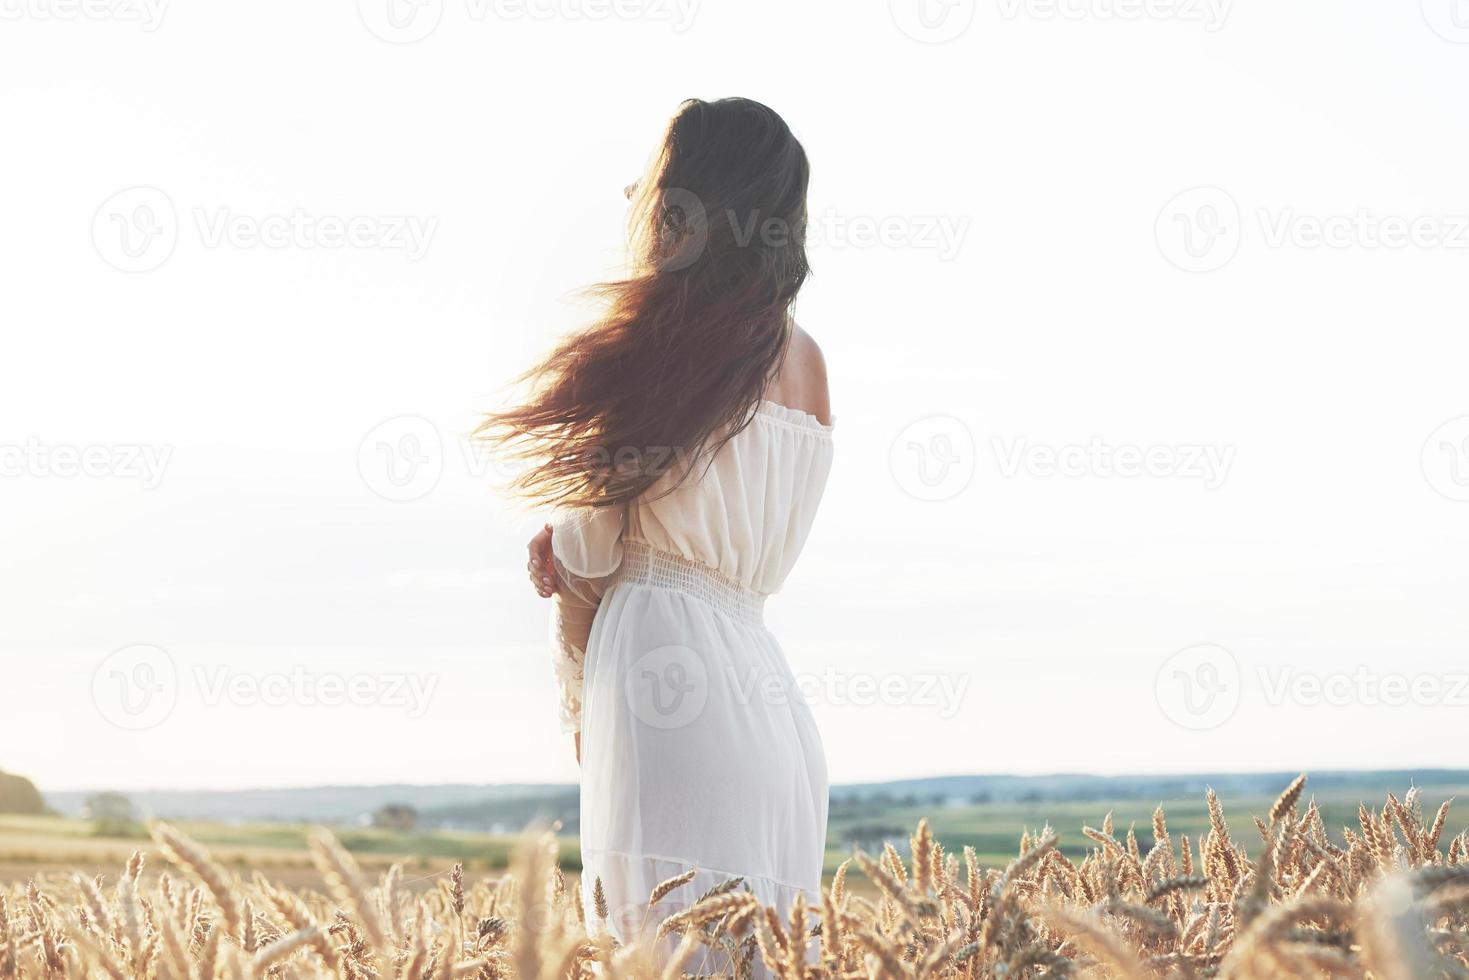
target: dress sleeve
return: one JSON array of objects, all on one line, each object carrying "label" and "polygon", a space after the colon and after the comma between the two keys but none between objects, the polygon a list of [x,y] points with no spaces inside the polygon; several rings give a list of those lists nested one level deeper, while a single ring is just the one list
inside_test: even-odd
[{"label": "dress sleeve", "polygon": [[601,599],[622,560],[622,537],[625,524],[625,506],[603,508],[587,508],[560,512],[553,518],[551,543],[558,587],[555,597],[552,625],[553,661],[560,694],[559,715],[563,732],[578,732],[581,728],[581,704],[587,643]]}]

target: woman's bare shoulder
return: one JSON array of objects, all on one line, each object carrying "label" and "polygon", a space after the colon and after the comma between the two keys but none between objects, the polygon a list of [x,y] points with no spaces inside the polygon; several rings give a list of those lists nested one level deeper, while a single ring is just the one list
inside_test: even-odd
[{"label": "woman's bare shoulder", "polygon": [[799,325],[793,323],[791,339],[783,362],[768,395],[772,400],[815,416],[823,424],[831,424],[831,412],[826,365],[824,355],[816,340]]}]

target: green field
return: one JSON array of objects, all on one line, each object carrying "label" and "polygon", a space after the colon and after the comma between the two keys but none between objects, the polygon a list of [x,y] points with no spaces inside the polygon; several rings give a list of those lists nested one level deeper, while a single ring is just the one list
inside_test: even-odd
[{"label": "green field", "polygon": [[[1208,821],[1203,794],[1162,800],[1064,801],[947,804],[838,801],[832,808],[826,862],[828,874],[858,846],[872,851],[889,839],[905,852],[907,838],[920,818],[927,816],[937,838],[950,854],[972,845],[986,866],[1002,866],[1015,856],[1022,833],[1049,826],[1059,833],[1062,852],[1077,858],[1090,847],[1082,826],[1100,827],[1109,809],[1119,839],[1135,826],[1140,848],[1152,846],[1152,810],[1161,801],[1174,842],[1185,833],[1196,845]],[[141,825],[128,836],[99,836],[89,821],[62,817],[0,816],[0,880],[67,869],[114,872],[134,849],[151,847]],[[397,831],[337,825],[333,831],[368,869],[381,869],[400,861],[409,872],[432,874],[460,861],[473,873],[489,874],[505,867],[519,835],[436,830]],[[180,821],[176,825],[210,849],[221,862],[240,871],[259,868],[270,874],[310,876],[311,864],[306,850],[307,824]],[[1355,826],[1359,800],[1380,808],[1383,799],[1358,787],[1338,787],[1315,794],[1330,834],[1339,840],[1342,826]],[[1274,796],[1221,796],[1234,838],[1248,844],[1256,841],[1251,816],[1266,814]],[[1422,808],[1431,815],[1445,798],[1469,796],[1469,785],[1435,785],[1422,793]],[[578,839],[569,833],[562,838],[561,862],[566,871],[580,870]],[[1445,838],[1464,828],[1469,817],[1469,807],[1450,816]],[[1408,787],[1395,789],[1401,798]]]},{"label": "green field", "polygon": [[[124,836],[99,836],[90,821],[60,817],[0,816],[0,879],[23,877],[33,873],[75,868],[90,871],[114,872],[134,850],[152,850],[145,828]],[[515,835],[493,835],[440,831],[398,832],[366,828],[335,828],[334,832],[367,869],[381,869],[398,862],[411,871],[438,871],[460,861],[471,871],[487,872],[504,868],[519,838]],[[174,825],[208,848],[218,861],[239,871],[259,869],[269,872],[309,872],[312,867],[306,844],[309,827],[304,824],[268,823],[243,824],[179,821]],[[568,838],[562,849],[563,867],[579,868],[578,842]]]},{"label": "green field", "polygon": [[[1189,836],[1197,856],[1198,841],[1209,824],[1205,799],[1201,796],[1146,802],[1136,800],[983,804],[942,807],[891,807],[853,819],[834,814],[828,833],[827,871],[851,854],[851,828],[874,824],[910,829],[926,815],[935,835],[949,853],[960,853],[965,846],[973,846],[985,866],[1003,866],[1016,856],[1023,831],[1036,832],[1048,825],[1059,834],[1059,850],[1073,858],[1083,855],[1093,843],[1081,833],[1083,826],[1100,828],[1109,810],[1112,814],[1115,835],[1122,840],[1132,826],[1144,853],[1153,844],[1152,813],[1160,802],[1165,811],[1167,827],[1177,848],[1180,834]],[[1359,801],[1380,808],[1384,800],[1344,791],[1315,795],[1330,836],[1340,844],[1343,826],[1356,827]],[[1259,840],[1250,817],[1266,815],[1275,796],[1220,797],[1233,837],[1249,846]],[[1456,795],[1467,802],[1460,812],[1451,811],[1445,838],[1469,825],[1469,784],[1452,793],[1436,788],[1422,792],[1423,809],[1431,816],[1445,799]],[[858,834],[862,846],[870,850],[877,838]],[[1401,799],[1408,787],[1396,790]]]}]

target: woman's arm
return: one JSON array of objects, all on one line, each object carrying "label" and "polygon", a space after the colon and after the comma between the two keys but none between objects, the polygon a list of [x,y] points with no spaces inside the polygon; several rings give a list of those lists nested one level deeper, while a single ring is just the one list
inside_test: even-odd
[{"label": "woman's arm", "polygon": [[531,540],[528,544],[529,557],[527,567],[531,583],[541,598],[548,598],[556,592],[553,555],[551,543],[552,537],[552,525],[548,523]]},{"label": "woman's arm", "polygon": [[529,568],[533,585],[541,596],[554,596],[552,624],[553,662],[560,692],[559,714],[563,730],[573,734],[579,762],[582,697],[586,652],[598,608],[621,562],[625,507],[562,513],[531,540]]},{"label": "woman's arm", "polygon": [[581,700],[586,650],[596,613],[610,578],[587,579],[571,573],[552,555],[552,566],[555,570],[556,585],[553,615],[553,640],[556,651],[555,666],[560,692],[559,714],[563,730],[579,735],[581,724]]}]

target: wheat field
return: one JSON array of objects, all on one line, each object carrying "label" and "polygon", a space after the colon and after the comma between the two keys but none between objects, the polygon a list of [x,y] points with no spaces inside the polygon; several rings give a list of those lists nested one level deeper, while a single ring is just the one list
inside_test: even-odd
[{"label": "wheat field", "polygon": [[856,851],[812,902],[781,913],[760,906],[735,878],[700,896],[685,895],[687,875],[664,882],[648,897],[643,938],[622,946],[598,926],[610,915],[597,880],[586,905],[556,863],[556,842],[549,832],[530,834],[507,875],[467,886],[459,865],[425,893],[407,889],[398,865],[371,882],[327,830],[314,834],[310,851],[326,891],[286,889],[256,871],[248,881],[227,872],[205,850],[168,824],[152,824],[153,843],[169,867],[145,877],[145,854],[136,852],[118,877],[55,876],[0,888],[0,979],[235,980],[339,977],[343,980],[729,976],[739,977],[1158,978],[1372,977],[1393,980],[1469,976],[1469,832],[1444,840],[1449,803],[1426,821],[1415,790],[1360,813],[1334,844],[1314,802],[1303,802],[1303,775],[1239,839],[1211,790],[1207,798],[1211,826],[1200,841],[1171,837],[1161,808],[1153,814],[1153,843],[1144,854],[1133,831],[1119,838],[1109,817],[1080,831],[1093,845],[1079,864],[1062,855],[1050,828],[1022,835],[1017,856],[1004,870],[981,868],[973,852],[950,854],[920,821],[905,857],[890,844],[875,857]]}]

